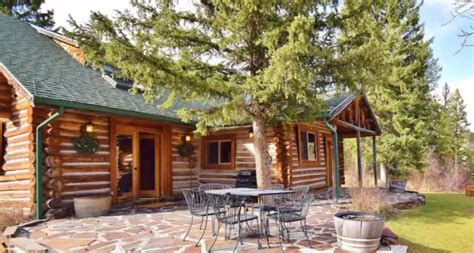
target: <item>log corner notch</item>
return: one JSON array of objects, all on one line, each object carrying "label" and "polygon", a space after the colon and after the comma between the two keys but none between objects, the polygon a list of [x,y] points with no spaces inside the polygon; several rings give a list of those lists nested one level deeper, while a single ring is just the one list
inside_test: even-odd
[{"label": "log corner notch", "polygon": [[0,122],[6,122],[10,120],[11,120],[11,102],[13,93],[12,92],[12,88],[13,88],[9,83],[7,78],[0,72]]},{"label": "log corner notch", "polygon": [[363,186],[362,173],[361,137],[372,137],[373,152],[374,185],[377,186],[377,169],[376,146],[376,136],[380,135],[382,131],[377,121],[374,113],[364,94],[358,97],[353,97],[353,99],[342,107],[337,109],[335,113],[331,117],[329,121],[332,124],[337,127],[337,134],[341,141],[343,138],[356,138],[357,146],[357,171],[359,188]]},{"label": "log corner notch", "polygon": [[43,161],[42,156],[42,128],[63,114],[65,109],[64,106],[60,106],[58,111],[45,120],[36,127],[36,134],[35,132],[36,139],[35,156],[36,154],[35,161],[36,165],[35,178],[35,182],[36,190],[35,188],[36,196],[36,216],[38,220],[42,218],[43,214],[43,194],[42,183],[43,179],[42,162]]}]

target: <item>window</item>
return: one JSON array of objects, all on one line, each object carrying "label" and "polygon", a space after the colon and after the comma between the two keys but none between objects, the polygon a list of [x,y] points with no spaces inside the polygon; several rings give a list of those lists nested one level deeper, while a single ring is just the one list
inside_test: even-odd
[{"label": "window", "polygon": [[298,126],[297,137],[298,135],[299,151],[299,158],[301,164],[319,164],[319,134],[316,129],[310,128],[303,126]]},{"label": "window", "polygon": [[202,143],[203,150],[202,155],[202,165],[203,169],[234,169],[235,152],[234,148],[235,142],[235,136],[229,135],[220,135],[218,136],[214,136],[204,137]]}]

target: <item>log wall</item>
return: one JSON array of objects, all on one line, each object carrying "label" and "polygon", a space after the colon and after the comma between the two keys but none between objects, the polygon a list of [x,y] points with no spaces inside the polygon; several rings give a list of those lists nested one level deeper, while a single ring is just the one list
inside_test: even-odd
[{"label": "log wall", "polygon": [[[110,193],[110,156],[109,133],[109,118],[99,115],[82,113],[66,110],[66,112],[51,123],[43,128],[43,189],[45,201],[52,198],[60,198],[65,202],[71,202],[73,197],[88,195],[105,194]],[[73,145],[73,139],[81,135],[81,128],[89,119],[94,125],[94,134],[99,142],[99,148],[97,152],[91,155],[79,154],[75,149]],[[34,120],[37,125],[56,112],[55,109],[48,107],[38,107],[34,109]]]},{"label": "log wall", "polygon": [[4,154],[0,171],[0,208],[17,208],[21,209],[27,214],[31,214],[34,209],[34,155],[33,148],[34,142],[31,104],[28,96],[16,86],[11,84],[5,77],[0,74],[0,116],[2,124],[1,130],[3,135],[2,144]]},{"label": "log wall", "polygon": [[328,187],[328,182],[327,177],[331,175],[327,175],[326,159],[329,159],[326,153],[325,142],[325,138],[331,138],[331,131],[321,122],[316,122],[311,126],[317,129],[319,137],[319,165],[309,165],[300,163],[299,156],[297,136],[298,132],[293,128],[290,135],[290,154],[291,160],[290,174],[290,186],[308,186],[313,189]]}]

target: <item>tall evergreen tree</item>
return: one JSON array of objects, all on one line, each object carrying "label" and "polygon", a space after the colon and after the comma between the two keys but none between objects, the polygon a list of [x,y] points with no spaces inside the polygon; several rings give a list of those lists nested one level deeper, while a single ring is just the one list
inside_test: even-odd
[{"label": "tall evergreen tree", "polygon": [[0,0],[0,13],[7,15],[13,16],[21,20],[27,21],[41,27],[52,28],[55,24],[53,19],[54,11],[52,10],[41,11],[40,9],[45,0]]},{"label": "tall evergreen tree", "polygon": [[379,157],[383,165],[391,165],[403,174],[413,168],[422,169],[430,134],[435,131],[430,121],[433,116],[432,106],[435,102],[429,93],[439,78],[439,73],[440,68],[433,56],[430,48],[431,40],[425,41],[424,36],[424,28],[419,17],[420,6],[416,0],[382,0],[369,2],[362,1],[347,1],[342,12],[347,16],[364,16],[364,22],[358,22],[352,19],[347,21],[352,28],[359,30],[358,34],[366,34],[358,40],[361,45],[377,45],[372,47],[374,52],[380,56],[380,69],[376,70],[372,82],[379,85],[368,86],[366,92],[371,102],[383,130],[383,134],[378,140],[378,147]]},{"label": "tall evergreen tree", "polygon": [[369,47],[363,51],[352,48],[345,51],[335,44],[337,21],[337,1],[282,1],[274,0],[252,1],[203,0],[194,2],[190,10],[181,10],[174,5],[174,1],[132,1],[134,11],[119,12],[115,18],[111,19],[99,13],[92,13],[90,23],[81,26],[72,20],[75,35],[88,60],[99,66],[107,64],[121,70],[120,75],[143,85],[145,98],[150,101],[167,94],[167,100],[162,106],[170,106],[176,100],[192,101],[211,100],[211,108],[200,110],[181,109],[178,115],[185,120],[198,120],[197,131],[204,134],[209,127],[219,127],[251,121],[253,126],[258,187],[269,186],[271,166],[267,146],[267,126],[278,121],[291,121],[312,120],[324,110],[323,93],[327,87],[348,87],[355,89],[369,75],[363,75],[374,60],[367,54]]}]

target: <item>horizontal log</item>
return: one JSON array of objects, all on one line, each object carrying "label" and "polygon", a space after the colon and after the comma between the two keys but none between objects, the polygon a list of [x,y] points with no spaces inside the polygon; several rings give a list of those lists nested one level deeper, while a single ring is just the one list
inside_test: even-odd
[{"label": "horizontal log", "polygon": [[23,134],[28,133],[32,133],[33,129],[33,126],[31,125],[25,125],[21,127],[9,128],[7,126],[7,131],[4,133],[4,137],[8,138],[14,136]]},{"label": "horizontal log", "polygon": [[0,199],[0,207],[5,208],[32,208],[33,204],[31,201],[1,201]]},{"label": "horizontal log", "polygon": [[32,196],[32,193],[28,191],[0,191],[0,199],[17,198],[28,198]]},{"label": "horizontal log", "polygon": [[11,175],[4,175],[0,176],[0,182],[13,181],[32,179],[34,175],[28,172],[29,173],[22,173]]},{"label": "horizontal log", "polygon": [[66,174],[63,173],[63,181],[64,183],[83,182],[91,182],[106,181],[110,181],[110,175],[88,175],[74,176],[70,176]]},{"label": "horizontal log", "polygon": [[360,131],[361,133],[365,133],[371,135],[376,135],[378,134],[374,131],[360,127],[357,126],[347,122],[342,121],[338,119],[334,119],[334,123],[339,126],[351,129],[355,131]]},{"label": "horizontal log", "polygon": [[102,166],[94,167],[95,166],[89,167],[64,167],[64,166],[61,168],[63,173],[78,173],[97,172],[109,172],[110,170],[110,168],[106,166]]},{"label": "horizontal log", "polygon": [[63,163],[74,162],[108,162],[110,158],[110,156],[102,156],[92,155],[88,156],[82,155],[70,155],[66,156],[64,155],[62,156],[61,156]]},{"label": "horizontal log", "polygon": [[34,169],[33,162],[34,161],[29,161],[31,162],[24,162],[12,164],[8,164],[8,163],[3,165],[2,168],[5,171],[9,171],[25,169]]},{"label": "horizontal log", "polygon": [[33,186],[29,184],[15,184],[1,185],[0,183],[0,191],[17,190],[29,190],[33,188]]}]

